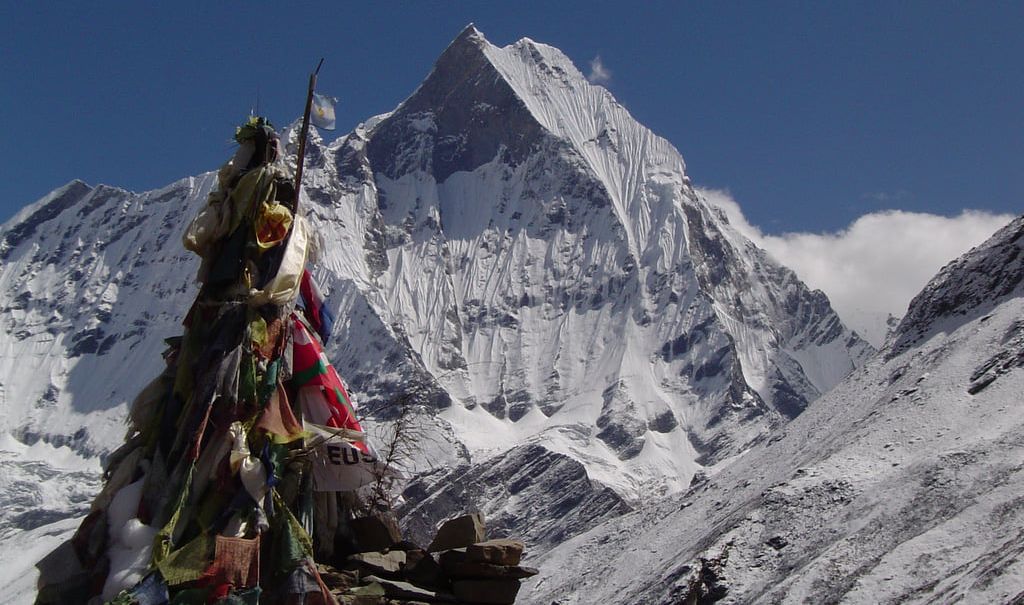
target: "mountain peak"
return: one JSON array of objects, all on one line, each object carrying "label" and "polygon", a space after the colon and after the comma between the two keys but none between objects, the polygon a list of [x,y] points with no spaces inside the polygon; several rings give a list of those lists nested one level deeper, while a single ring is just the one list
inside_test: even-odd
[{"label": "mountain peak", "polygon": [[475,45],[486,44],[488,43],[483,34],[478,30],[473,22],[469,22],[460,33],[453,41],[450,46],[462,44],[471,44]]},{"label": "mountain peak", "polygon": [[435,65],[434,70],[428,80],[439,70],[446,71],[465,69],[467,64],[462,63],[468,61],[470,66],[477,64],[480,60],[484,60],[484,49],[491,45],[477,28],[470,22],[452,41],[439,57]]},{"label": "mountain peak", "polygon": [[[459,404],[513,423],[532,411],[551,419],[571,397],[602,404],[587,412],[597,424],[596,438],[614,451],[615,465],[638,457],[645,446],[649,424],[670,433],[682,425],[673,411],[700,399],[706,416],[688,413],[686,431],[695,456],[669,466],[667,483],[688,481],[695,464],[711,464],[740,450],[778,421],[793,416],[859,364],[869,350],[843,326],[822,295],[811,294],[792,274],[755,255],[748,240],[723,228],[713,211],[692,192],[681,156],[670,143],[637,122],[606,88],[591,85],[561,50],[526,38],[501,48],[486,41],[474,27],[467,27],[444,51],[427,78],[407,100],[368,134],[364,163],[346,162],[360,170],[352,176],[373,184],[383,229],[396,237],[379,237],[374,254],[382,275],[400,271],[451,277],[437,290],[421,290],[420,284],[397,287],[408,301],[436,301],[430,310],[403,311],[410,334],[428,334],[438,345],[427,350],[426,365],[465,370],[464,376],[443,378],[461,392],[470,392],[460,381],[488,386]],[[495,361],[481,353],[488,338],[519,340],[521,332],[551,334],[550,340],[571,351],[552,317],[572,309],[586,333],[608,331],[608,342],[622,342],[621,332],[637,333],[663,377],[653,391],[630,376],[592,377],[586,368],[572,368],[556,354],[513,378],[468,366]],[[634,352],[612,347],[595,350],[595,366],[622,364]],[[525,344],[508,357],[545,355]],[[738,322],[756,326],[737,335],[729,331]],[[669,383],[680,399],[660,395]],[[559,243],[549,252],[537,253],[553,239]],[[478,259],[487,269],[470,269]]]},{"label": "mountain peak", "polygon": [[950,331],[986,313],[1009,297],[1019,296],[1024,287],[1024,216],[1020,216],[997,232],[985,242],[945,266],[910,303],[906,314],[896,329],[889,357],[894,356],[939,330]]},{"label": "mountain peak", "polygon": [[[634,121],[605,88],[592,86],[562,50],[525,38],[501,48],[490,43],[473,24],[468,24],[442,53],[427,78],[373,133],[369,153],[372,165],[392,177],[418,170],[432,173],[439,184],[457,171],[470,171],[494,159],[499,149],[505,149],[504,159],[514,165],[542,140],[552,136],[576,147],[581,154],[596,142],[616,154],[618,142],[610,140],[635,131],[647,139],[651,133]],[[392,145],[399,139],[435,150],[427,162],[412,162],[412,156]],[[670,158],[670,163],[685,169],[681,157],[666,141],[657,140],[658,156]],[[588,158],[603,166],[606,159]]]},{"label": "mountain peak", "polygon": [[[374,169],[394,178],[411,171],[431,172],[439,183],[455,172],[470,171],[493,160],[502,149],[511,158],[522,158],[543,133],[543,129],[491,58],[496,50],[471,23],[449,45],[437,60],[432,71],[412,95],[374,129],[368,149],[368,156]],[[429,154],[412,153],[414,149],[431,149]]]}]

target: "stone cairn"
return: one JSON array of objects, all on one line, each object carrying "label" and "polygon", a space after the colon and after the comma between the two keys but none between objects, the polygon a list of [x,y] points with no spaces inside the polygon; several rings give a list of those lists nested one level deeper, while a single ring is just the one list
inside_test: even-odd
[{"label": "stone cairn", "polygon": [[318,567],[324,582],[341,605],[417,605],[433,603],[449,603],[471,605],[505,605],[514,603],[522,580],[538,573],[536,569],[519,565],[524,549],[523,542],[511,539],[487,539],[483,515],[477,512],[444,522],[426,550],[403,539],[394,516],[384,512],[349,521],[353,543],[359,552],[350,555],[336,567],[322,563]]}]

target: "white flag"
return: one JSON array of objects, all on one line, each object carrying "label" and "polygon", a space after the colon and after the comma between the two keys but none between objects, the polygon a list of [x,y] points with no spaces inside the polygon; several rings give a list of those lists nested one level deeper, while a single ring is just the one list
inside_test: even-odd
[{"label": "white flag", "polygon": [[312,124],[317,127],[326,130],[335,130],[335,106],[337,102],[336,98],[322,95],[314,92],[313,96],[310,116]]},{"label": "white flag", "polygon": [[365,440],[365,434],[347,429],[330,427],[304,422],[304,429],[310,434],[305,445],[312,448],[314,491],[353,491],[364,485],[373,483],[387,471],[372,448]]}]

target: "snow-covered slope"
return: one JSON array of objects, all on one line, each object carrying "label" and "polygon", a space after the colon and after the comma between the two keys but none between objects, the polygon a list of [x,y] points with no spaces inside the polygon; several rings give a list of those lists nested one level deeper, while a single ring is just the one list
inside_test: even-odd
[{"label": "snow-covered slope", "polygon": [[0,230],[0,294],[0,403],[0,430],[29,445],[41,440],[56,446],[68,445],[82,455],[93,456],[114,448],[123,436],[124,405],[159,371],[164,338],[176,335],[189,297],[194,296],[191,275],[195,269],[194,259],[179,245],[181,230],[214,182],[210,176],[185,179],[160,190],[139,195],[101,185],[93,189],[78,181],[63,187],[13,219]]},{"label": "snow-covered slope", "polygon": [[918,295],[887,349],[840,384],[766,443],[759,444],[719,473],[682,494],[603,525],[560,546],[536,562],[543,572],[524,593],[527,604],[622,603],[672,604],[685,602],[762,603],[1018,603],[1024,601],[1024,412],[1024,216],[945,269]]},{"label": "snow-covered slope", "polygon": [[[584,461],[590,474],[633,496],[632,481],[663,491],[681,488],[700,464],[712,464],[737,453],[839,381],[871,348],[842,326],[822,294],[809,292],[791,272],[774,264],[692,191],[679,152],[635,121],[602,87],[591,86],[560,51],[525,39],[506,48],[495,48],[470,26],[443,53],[429,77],[401,107],[335,145],[337,176],[356,191],[341,204],[363,210],[354,220],[371,226],[365,268],[389,304],[379,314],[401,327],[429,371],[453,400],[441,414],[480,458],[529,440]],[[368,364],[352,376],[358,387],[376,370]]]},{"label": "snow-covered slope", "polygon": [[[365,407],[384,422],[402,405],[412,406],[426,438],[414,470],[445,468],[471,477],[486,471],[478,466],[528,455],[542,460],[534,485],[582,472],[580,502],[596,503],[591,525],[629,501],[633,505],[686,488],[695,472],[740,454],[792,418],[864,360],[872,348],[843,326],[821,292],[811,292],[788,270],[775,264],[693,191],[677,150],[636,122],[604,88],[592,86],[559,50],[526,39],[499,49],[470,26],[444,51],[430,75],[403,104],[328,145],[314,134],[308,152],[302,205],[325,243],[316,268],[331,306],[339,310],[329,354]],[[142,194],[73,182],[26,209],[0,229],[0,430],[21,444],[7,448],[16,461],[20,446],[67,448],[88,459],[110,451],[121,441],[126,404],[161,367],[162,339],[181,333],[178,324],[194,294],[192,281],[198,262],[179,246],[180,234],[215,182],[209,173]],[[484,503],[453,496],[449,508],[478,506],[512,519],[524,502],[495,489],[481,494]],[[285,136],[294,151],[295,128]],[[537,489],[530,498],[552,497]]]}]

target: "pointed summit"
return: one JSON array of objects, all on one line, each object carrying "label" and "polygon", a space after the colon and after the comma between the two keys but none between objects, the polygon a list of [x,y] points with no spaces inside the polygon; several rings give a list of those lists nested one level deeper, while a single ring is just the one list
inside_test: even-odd
[{"label": "pointed summit", "polygon": [[[502,148],[506,152],[505,160],[513,164],[526,155],[529,149],[543,133],[543,129],[506,79],[489,58],[488,51],[493,48],[471,23],[453,41],[440,56],[428,77],[406,101],[373,131],[367,154],[374,169],[394,178],[411,171],[431,172],[439,184],[456,171],[470,171],[494,159]],[[429,154],[412,153],[412,148],[433,150]]]},{"label": "pointed summit", "polygon": [[481,32],[476,28],[474,24],[470,22],[449,44],[436,61],[434,71],[443,66],[446,69],[460,68],[461,63],[472,57],[483,58],[484,48],[490,44]]},{"label": "pointed summit", "polygon": [[470,22],[453,41],[450,45],[451,46],[468,43],[478,45],[488,43],[483,34],[478,30],[473,22]]}]

